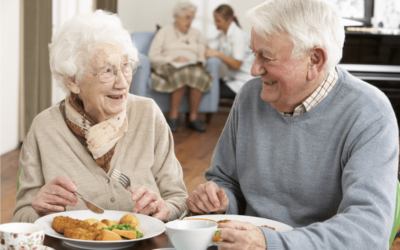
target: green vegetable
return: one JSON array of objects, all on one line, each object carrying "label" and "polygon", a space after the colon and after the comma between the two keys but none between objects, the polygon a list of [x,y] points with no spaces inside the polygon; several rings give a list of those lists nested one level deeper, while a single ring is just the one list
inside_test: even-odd
[{"label": "green vegetable", "polygon": [[[125,224],[114,225],[108,228],[106,227],[101,228],[103,229],[107,229],[111,231],[114,229],[116,229],[128,231],[135,231],[137,234],[137,239],[141,238],[143,237],[143,233],[139,232],[136,228],[130,228],[130,224],[129,223],[125,223]],[[123,240],[127,240],[125,239],[123,238]]]}]

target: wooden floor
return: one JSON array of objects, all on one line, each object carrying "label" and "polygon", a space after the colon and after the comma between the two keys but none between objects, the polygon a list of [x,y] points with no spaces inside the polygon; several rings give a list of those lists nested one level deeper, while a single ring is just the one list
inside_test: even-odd
[{"label": "wooden floor", "polygon": [[[219,112],[213,115],[210,124],[206,124],[207,131],[204,133],[194,131],[185,127],[185,117],[182,113],[179,118],[179,127],[177,133],[173,133],[175,144],[175,153],[183,169],[184,179],[186,185],[189,193],[190,193],[200,184],[206,181],[204,177],[204,172],[209,166],[214,149],[228,117],[229,108],[222,107]],[[12,214],[15,204],[17,176],[19,166],[18,163],[20,149],[17,149],[1,156],[1,217],[0,224],[7,223],[12,221]],[[198,117],[205,122],[205,115],[201,114]]]}]

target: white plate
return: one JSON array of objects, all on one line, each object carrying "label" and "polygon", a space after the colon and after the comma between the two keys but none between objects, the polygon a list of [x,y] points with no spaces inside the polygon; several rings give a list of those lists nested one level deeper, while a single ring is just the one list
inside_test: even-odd
[{"label": "white plate", "polygon": [[221,220],[234,220],[244,222],[249,222],[256,226],[260,226],[267,225],[267,226],[275,228],[276,231],[281,232],[285,232],[293,230],[294,229],[290,226],[280,222],[268,219],[258,217],[239,215],[201,215],[197,216],[194,216],[185,218],[185,219],[196,218],[202,218],[209,219],[213,220],[217,222]]},{"label": "white plate", "polygon": [[[102,214],[96,214],[88,210],[78,210],[76,211],[70,211],[52,214],[42,217],[35,221],[35,224],[39,224],[45,226],[45,234],[62,240],[67,244],[77,248],[94,249],[112,249],[125,248],[136,243],[138,241],[151,238],[161,234],[165,231],[165,226],[163,222],[159,220],[149,216],[138,214],[122,211],[117,211],[107,210]],[[90,241],[73,239],[65,238],[64,235],[57,233],[52,227],[53,218],[57,216],[67,216],[71,218],[83,220],[90,218],[100,219],[98,220],[106,219],[119,221],[122,216],[129,213],[129,214],[133,214],[139,218],[140,222],[140,231],[144,234],[142,238],[134,240],[112,241]]]}]

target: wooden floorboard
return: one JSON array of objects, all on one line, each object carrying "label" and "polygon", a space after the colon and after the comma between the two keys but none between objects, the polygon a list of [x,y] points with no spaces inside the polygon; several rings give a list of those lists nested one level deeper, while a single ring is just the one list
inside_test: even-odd
[{"label": "wooden floorboard", "polygon": [[[222,131],[228,116],[229,109],[224,111],[224,109],[217,113],[213,114],[210,124],[206,124],[207,131],[203,133],[192,130],[186,127],[185,114],[180,114],[178,132],[173,134],[174,138],[175,153],[182,167],[184,176],[184,181],[190,194],[199,184],[206,182],[204,175],[205,170],[209,167],[214,149]],[[15,202],[19,161],[20,149],[17,149],[1,156],[1,177],[0,181],[1,197],[1,209],[0,224],[7,223],[12,221],[12,213],[15,206]],[[205,115],[200,114],[199,119],[205,122]]]}]

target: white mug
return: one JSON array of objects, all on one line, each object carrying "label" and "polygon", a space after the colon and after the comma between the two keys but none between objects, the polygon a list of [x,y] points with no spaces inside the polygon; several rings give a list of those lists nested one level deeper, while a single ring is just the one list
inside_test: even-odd
[{"label": "white mug", "polygon": [[3,250],[11,249],[20,250],[41,250],[43,245],[44,237],[44,232],[45,228],[41,225],[29,223],[9,223],[0,225],[0,249]]},{"label": "white mug", "polygon": [[216,231],[221,230],[216,222],[207,221],[201,220],[175,220],[166,224],[166,232],[171,242],[176,249],[177,250],[206,250],[211,243]]}]

